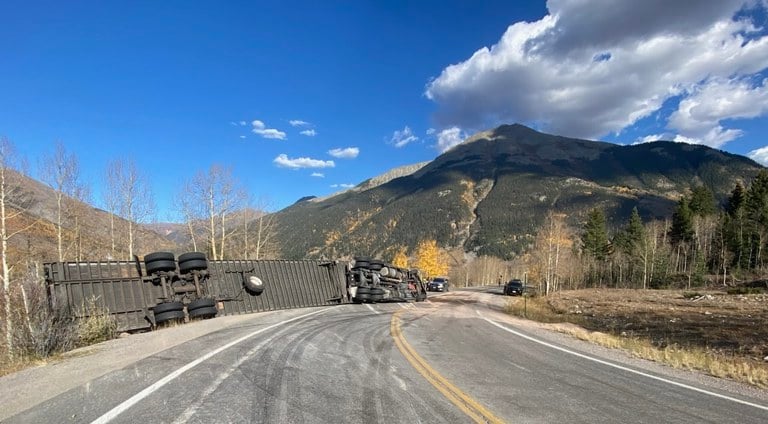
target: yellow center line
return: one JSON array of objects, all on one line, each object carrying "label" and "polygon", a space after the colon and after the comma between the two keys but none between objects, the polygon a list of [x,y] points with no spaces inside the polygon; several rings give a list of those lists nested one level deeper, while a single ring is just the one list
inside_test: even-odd
[{"label": "yellow center line", "polygon": [[400,326],[401,321],[398,315],[404,311],[402,308],[394,313],[391,321],[390,330],[395,344],[406,359],[418,372],[449,400],[462,411],[470,417],[475,423],[488,423],[495,424],[504,422],[468,395],[462,391],[430,366],[410,345],[405,339]]}]

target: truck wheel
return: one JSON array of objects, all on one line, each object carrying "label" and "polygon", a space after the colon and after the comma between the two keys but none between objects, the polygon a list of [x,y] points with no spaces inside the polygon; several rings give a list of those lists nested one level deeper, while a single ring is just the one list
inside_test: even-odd
[{"label": "truck wheel", "polygon": [[160,260],[169,261],[174,261],[175,259],[174,254],[170,252],[154,252],[144,256],[144,260],[145,264],[148,263]]},{"label": "truck wheel", "polygon": [[355,298],[356,303],[358,303],[369,302],[371,299],[371,295],[367,293],[358,293]]},{"label": "truck wheel", "polygon": [[187,309],[191,314],[191,311],[202,308],[211,307],[215,307],[215,300],[210,298],[201,298],[195,300],[191,302],[187,305]]},{"label": "truck wheel", "polygon": [[201,318],[202,319],[215,317],[218,311],[215,307],[204,307],[190,311],[189,312],[189,319]]},{"label": "truck wheel", "polygon": [[379,261],[371,261],[369,264],[369,269],[377,271],[382,269],[384,266],[383,262]]},{"label": "truck wheel", "polygon": [[383,276],[390,276],[390,268],[383,266],[379,271],[380,275]]},{"label": "truck wheel", "polygon": [[184,317],[184,312],[180,310],[174,310],[155,315],[155,325],[159,325],[166,322],[174,320],[182,320]]},{"label": "truck wheel", "polygon": [[176,263],[172,260],[157,260],[147,263],[146,261],[145,264],[146,274],[153,274],[159,272],[163,272],[174,271],[176,268]]},{"label": "truck wheel", "polygon": [[179,262],[179,270],[182,274],[190,272],[196,270],[204,270],[208,268],[208,264],[207,260],[203,259],[191,259],[184,262]]},{"label": "truck wheel", "polygon": [[207,260],[205,253],[199,252],[190,252],[182,254],[178,257],[178,262],[180,263],[195,259],[198,260]]},{"label": "truck wheel", "polygon": [[174,311],[183,311],[184,306],[182,302],[167,302],[165,303],[161,303],[156,305],[152,308],[153,312],[156,317],[164,313]]}]

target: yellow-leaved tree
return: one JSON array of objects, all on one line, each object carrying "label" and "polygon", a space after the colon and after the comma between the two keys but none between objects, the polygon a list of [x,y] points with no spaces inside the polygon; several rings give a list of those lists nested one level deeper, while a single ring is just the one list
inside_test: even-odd
[{"label": "yellow-leaved tree", "polygon": [[400,247],[397,251],[391,263],[396,267],[401,268],[408,268],[409,264],[408,263],[408,258],[406,252],[406,247]]},{"label": "yellow-leaved tree", "polygon": [[437,276],[443,276],[447,274],[449,270],[448,261],[445,254],[438,246],[436,240],[425,240],[420,242],[416,250],[416,265],[427,278],[431,278]]}]

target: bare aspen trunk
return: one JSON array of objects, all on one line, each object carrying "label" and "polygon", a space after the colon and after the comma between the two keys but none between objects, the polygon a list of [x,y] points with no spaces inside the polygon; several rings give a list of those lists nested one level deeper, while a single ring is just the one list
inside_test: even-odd
[{"label": "bare aspen trunk", "polygon": [[114,259],[116,254],[115,232],[114,215],[113,213],[110,213],[110,228],[111,250],[111,259]]},{"label": "bare aspen trunk", "polygon": [[[0,253],[0,260],[2,263],[2,273],[4,302],[5,322],[5,331],[7,350],[9,359],[13,359],[14,348],[13,337],[14,326],[11,307],[11,271],[8,261],[8,247],[7,214],[6,210],[7,194],[6,168],[5,157],[7,146],[3,145],[0,152],[2,155],[0,165],[0,248],[3,250]],[[0,141],[5,143],[5,139]]]},{"label": "bare aspen trunk", "polygon": [[188,219],[187,224],[187,226],[189,231],[193,247],[193,251],[198,251],[194,229],[192,225],[192,221]]},{"label": "bare aspen trunk", "polygon": [[220,220],[221,228],[220,250],[219,254],[221,260],[224,260],[225,256],[225,251],[226,233],[225,222],[226,212],[222,211]]},{"label": "bare aspen trunk", "polygon": [[59,190],[56,195],[57,199],[57,236],[58,258],[59,262],[63,262],[64,258],[63,252],[62,221],[62,201],[63,193]]},{"label": "bare aspen trunk", "polygon": [[216,245],[216,240],[215,217],[215,210],[213,190],[212,187],[209,193],[209,237],[211,248],[212,255],[214,260],[219,260]]}]

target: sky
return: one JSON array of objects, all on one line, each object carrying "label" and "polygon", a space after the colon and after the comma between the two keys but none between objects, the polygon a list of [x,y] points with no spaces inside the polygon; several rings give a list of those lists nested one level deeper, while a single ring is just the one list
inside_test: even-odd
[{"label": "sky", "polygon": [[60,143],[79,160],[82,181],[92,187],[92,204],[101,205],[106,163],[118,159],[132,159],[146,176],[158,207],[157,221],[179,221],[172,199],[187,181],[214,165],[226,167],[258,204],[277,211],[305,196],[327,196],[399,166],[433,159],[475,132],[517,122],[547,133],[627,145],[661,139],[706,145],[768,163],[768,0],[669,0],[423,1],[95,1],[49,2],[0,0],[0,136],[8,139],[29,164],[28,173],[41,180],[41,162]]}]

